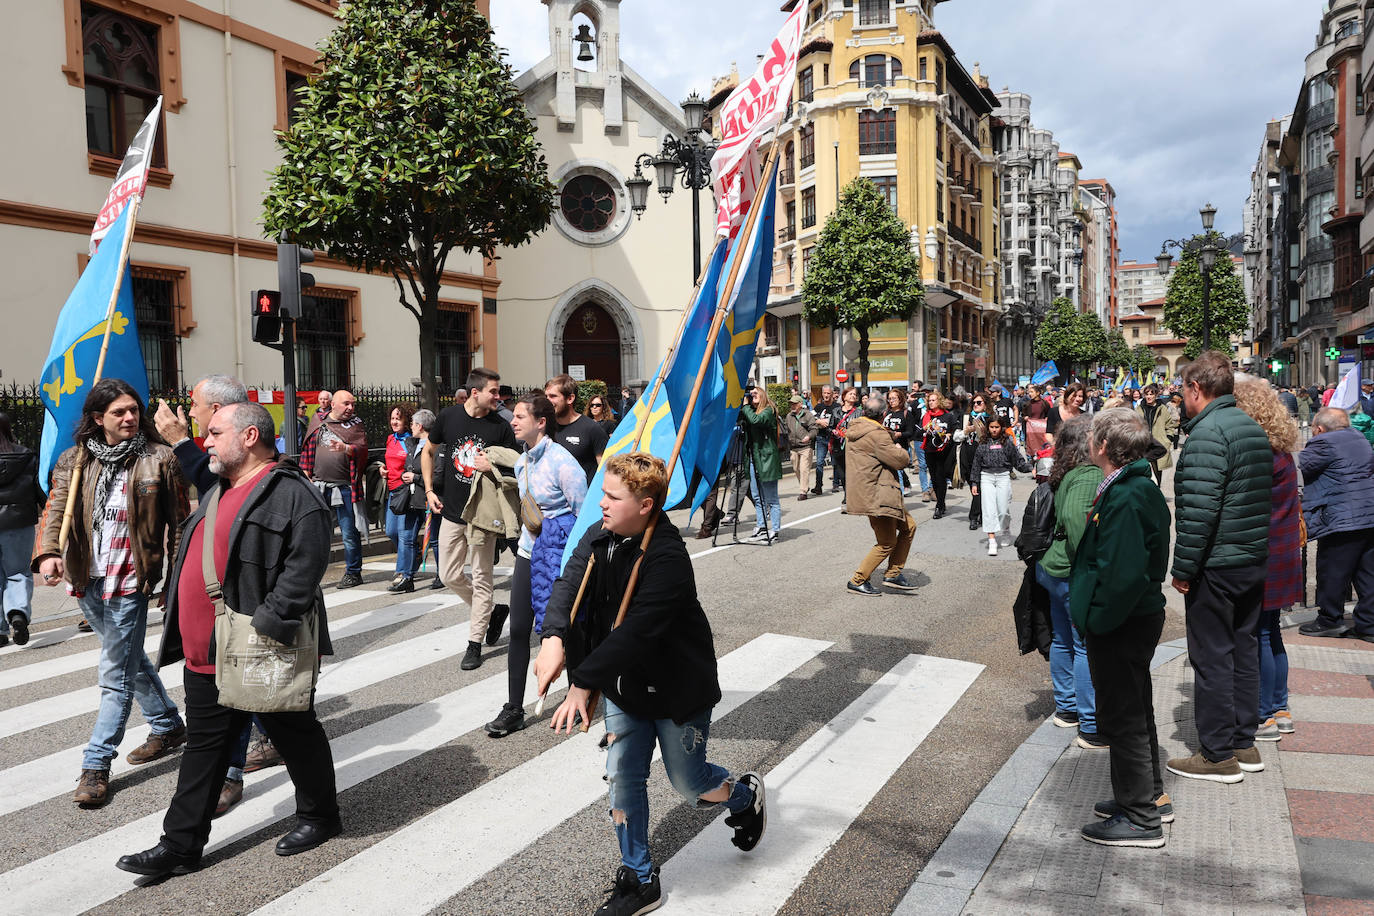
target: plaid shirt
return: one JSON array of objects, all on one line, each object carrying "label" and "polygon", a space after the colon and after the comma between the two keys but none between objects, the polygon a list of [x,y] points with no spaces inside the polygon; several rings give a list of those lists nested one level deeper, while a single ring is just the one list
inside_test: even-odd
[{"label": "plaid shirt", "polygon": [[1095,495],[1093,503],[1095,505],[1100,500],[1102,495],[1106,490],[1123,472],[1125,468],[1121,467],[1105,477],[1097,489]]},{"label": "plaid shirt", "polygon": [[1301,512],[1298,494],[1296,467],[1292,454],[1274,455],[1272,515],[1270,524],[1263,610],[1278,610],[1299,603],[1303,596],[1303,585],[1299,525]]},{"label": "plaid shirt", "polygon": [[[99,543],[92,546],[90,578],[103,580],[99,597],[106,601],[118,597],[133,594],[138,590],[138,577],[133,558],[128,517],[128,482],[129,472],[127,466],[117,476],[103,511]],[[73,595],[81,594],[69,585],[68,592]]]},{"label": "plaid shirt", "polygon": [[[348,452],[348,473],[351,484],[352,502],[356,505],[363,504],[363,469],[367,456],[367,449],[349,447]],[[314,471],[320,431],[325,428],[323,422],[307,436],[301,447],[298,466],[307,478],[314,480]]]}]

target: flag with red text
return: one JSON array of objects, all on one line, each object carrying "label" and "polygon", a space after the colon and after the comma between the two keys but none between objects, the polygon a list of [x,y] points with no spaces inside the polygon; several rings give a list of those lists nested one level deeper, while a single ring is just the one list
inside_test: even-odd
[{"label": "flag with red text", "polygon": [[122,161],[106,199],[98,214],[92,231],[89,252],[93,256],[102,240],[133,197],[144,193],[155,144],[161,109],[162,100],[161,95],[135,135]]},{"label": "flag with red text", "polygon": [[735,88],[721,108],[718,118],[721,135],[718,150],[712,158],[712,178],[717,207],[717,235],[730,237],[736,231],[758,191],[761,168],[757,147],[759,140],[781,122],[790,103],[807,4],[798,2],[750,78]]}]

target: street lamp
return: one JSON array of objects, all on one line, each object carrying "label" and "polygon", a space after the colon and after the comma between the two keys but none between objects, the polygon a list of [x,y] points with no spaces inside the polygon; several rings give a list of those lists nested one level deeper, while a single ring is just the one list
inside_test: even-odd
[{"label": "street lamp", "polygon": [[645,153],[636,158],[634,175],[625,182],[630,195],[632,209],[638,220],[647,208],[648,190],[653,182],[644,175],[644,168],[653,168],[657,181],[657,191],[666,202],[672,194],[680,176],[681,186],[692,191],[693,227],[693,282],[699,276],[701,268],[700,191],[710,185],[710,161],[718,147],[703,127],[707,104],[695,90],[681,105],[687,127],[684,138],[680,139],[670,133],[664,135],[660,151],[655,155]]},{"label": "street lamp", "polygon": [[1208,202],[1199,211],[1204,232],[1204,241],[1198,246],[1193,239],[1184,241],[1168,239],[1162,243],[1161,250],[1156,259],[1158,271],[1161,276],[1167,276],[1172,262],[1168,249],[1177,248],[1181,253],[1191,246],[1197,251],[1202,282],[1203,314],[1202,344],[1204,350],[1210,349],[1211,324],[1210,305],[1211,280],[1210,274],[1218,256],[1225,251],[1212,237],[1216,208]]}]

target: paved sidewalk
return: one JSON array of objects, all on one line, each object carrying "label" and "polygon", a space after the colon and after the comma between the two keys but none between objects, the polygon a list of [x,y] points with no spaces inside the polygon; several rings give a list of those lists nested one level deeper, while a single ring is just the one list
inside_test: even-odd
[{"label": "paved sidewalk", "polygon": [[[1359,640],[1302,638],[1293,626],[1283,631],[1290,662],[1290,703],[1297,731],[1280,742],[1257,742],[1267,769],[1230,786],[1164,774],[1165,789],[1173,798],[1178,820],[1164,827],[1168,844],[1161,850],[1107,848],[1082,841],[1078,828],[1091,821],[1094,802],[1111,797],[1108,754],[1070,746],[1071,731],[1045,722],[988,785],[925,868],[895,913],[901,916],[930,913],[1001,914],[1107,913],[1374,914],[1374,646]],[[1159,646],[1154,665],[1155,707],[1162,757],[1185,756],[1197,747],[1192,712],[1192,672],[1181,640]]]}]

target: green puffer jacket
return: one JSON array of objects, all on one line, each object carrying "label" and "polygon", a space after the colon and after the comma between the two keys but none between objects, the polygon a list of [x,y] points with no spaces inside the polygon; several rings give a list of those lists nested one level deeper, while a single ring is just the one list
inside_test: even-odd
[{"label": "green puffer jacket", "polygon": [[1181,427],[1188,437],[1179,458],[1175,476],[1175,542],[1172,576],[1187,583],[1196,580],[1204,568],[1238,568],[1266,562],[1271,510],[1273,453],[1263,428],[1237,407],[1233,394],[1218,397]]}]

